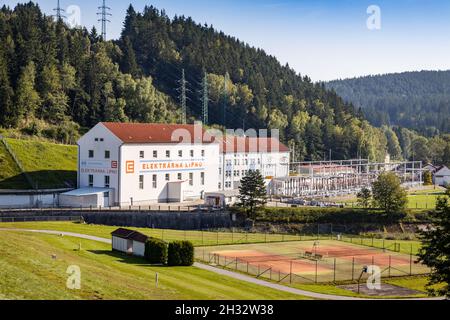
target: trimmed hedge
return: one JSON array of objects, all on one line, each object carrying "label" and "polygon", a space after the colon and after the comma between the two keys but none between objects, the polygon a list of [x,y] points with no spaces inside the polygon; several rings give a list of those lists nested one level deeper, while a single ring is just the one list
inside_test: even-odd
[{"label": "trimmed hedge", "polygon": [[[431,219],[427,211],[407,210],[404,212],[400,212],[389,214],[384,213],[382,210],[372,209],[346,208],[317,208],[313,207],[295,208],[278,208],[266,207],[260,209],[256,221],[260,222],[279,223],[366,223],[397,223],[402,222],[406,223],[423,222],[429,222]],[[233,208],[232,211],[243,214],[239,208]]]},{"label": "trimmed hedge", "polygon": [[168,266],[192,266],[194,262],[194,248],[193,244],[189,241],[176,241],[170,243],[168,247]]},{"label": "trimmed hedge", "polygon": [[145,246],[145,258],[149,263],[154,264],[166,264],[168,256],[168,248],[167,243],[159,239],[153,238],[149,238],[146,243]]}]

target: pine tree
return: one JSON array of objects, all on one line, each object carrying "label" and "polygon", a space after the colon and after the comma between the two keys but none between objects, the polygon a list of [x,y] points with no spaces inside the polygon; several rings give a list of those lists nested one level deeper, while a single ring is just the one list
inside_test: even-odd
[{"label": "pine tree", "polygon": [[13,99],[14,93],[13,89],[10,84],[8,72],[7,63],[5,58],[0,43],[0,106],[0,125],[2,124],[6,126],[15,126],[17,123],[17,117],[14,117],[13,108]]},{"label": "pine tree", "polygon": [[248,217],[255,220],[257,215],[257,209],[267,203],[267,194],[266,187],[264,179],[259,170],[254,171],[250,170],[245,177],[241,178],[241,185],[239,188],[239,206],[244,208]]},{"label": "pine tree", "polygon": [[121,67],[122,72],[127,73],[125,74],[130,74],[135,78],[139,76],[139,68],[136,59],[135,53],[130,40],[129,37],[125,37],[124,40],[123,55]]},{"label": "pine tree", "polygon": [[19,120],[25,117],[27,120],[34,117],[36,110],[39,110],[41,101],[40,97],[35,87],[35,79],[36,75],[35,64],[31,61],[23,70],[18,82],[16,93],[16,115]]}]

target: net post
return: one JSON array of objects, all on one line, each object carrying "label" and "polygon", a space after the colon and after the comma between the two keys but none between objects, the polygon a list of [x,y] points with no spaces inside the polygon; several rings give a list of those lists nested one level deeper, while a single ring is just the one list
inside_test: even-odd
[{"label": "net post", "polygon": [[412,275],[412,271],[413,255],[413,248],[411,243],[410,250],[410,276]]},{"label": "net post", "polygon": [[354,277],[355,265],[355,257],[352,257],[352,281],[354,281]]},{"label": "net post", "polygon": [[334,258],[334,284],[336,281],[336,258]]},{"label": "net post", "polygon": [[315,282],[317,285],[318,270],[318,260],[316,260],[315,271]]},{"label": "net post", "polygon": [[391,255],[389,255],[389,265],[388,274],[388,278],[392,277],[391,276]]}]

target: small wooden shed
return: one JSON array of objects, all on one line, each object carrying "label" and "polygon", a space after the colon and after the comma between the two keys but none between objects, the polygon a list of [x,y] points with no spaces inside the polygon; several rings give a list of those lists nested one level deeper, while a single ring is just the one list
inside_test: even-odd
[{"label": "small wooden shed", "polygon": [[112,250],[127,253],[127,254],[141,257],[145,257],[145,243],[149,237],[139,232],[132,230],[120,228],[111,233],[112,237]]}]

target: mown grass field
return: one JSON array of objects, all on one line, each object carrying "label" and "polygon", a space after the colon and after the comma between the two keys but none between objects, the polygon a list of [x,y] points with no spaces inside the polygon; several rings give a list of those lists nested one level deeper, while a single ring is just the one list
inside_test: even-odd
[{"label": "mown grass field", "polygon": [[[2,231],[0,238],[0,299],[88,300],[135,299],[144,300],[187,299],[191,300],[202,299],[212,300],[247,299],[253,300],[302,299],[303,297],[243,282],[193,267],[180,267],[172,268],[147,265],[142,259],[134,258],[117,253],[112,253],[110,245],[76,238],[47,235]],[[66,287],[67,268],[72,265],[80,266],[81,273],[81,290],[71,290]],[[159,276],[159,286],[155,286],[156,272]],[[80,243],[82,250],[78,251]],[[56,260],[51,256],[56,255]]]},{"label": "mown grass field", "polygon": [[[445,189],[441,187],[428,186],[421,190],[417,190],[409,191],[407,196],[408,200],[407,209],[435,209],[436,205],[437,198],[444,195]],[[345,203],[349,207],[357,207],[357,200],[356,195],[343,198],[338,198],[331,200],[340,203]]]},{"label": "mown grass field", "polygon": [[[315,235],[308,236],[261,233],[223,232],[193,231],[141,228],[128,228],[140,232],[149,236],[165,240],[165,241],[188,240],[192,242],[195,246],[210,246],[234,244],[299,241],[305,241],[318,239]],[[11,228],[45,230],[51,230],[72,232],[96,236],[106,238],[111,238],[111,233],[118,227],[110,226],[96,225],[73,222],[16,222],[14,223],[1,223],[0,228]],[[395,244],[400,244],[400,252],[407,254],[413,253],[415,256],[420,248],[420,241],[398,240],[389,240],[343,236],[343,240],[347,242],[380,248],[385,248],[388,250],[394,250]],[[324,235],[320,239],[326,240],[330,237]]]},{"label": "mown grass field", "polygon": [[[39,141],[31,140],[23,140],[6,138],[5,140],[13,151],[25,170],[40,189],[59,188],[65,188],[76,185],[77,155],[77,146],[62,145]],[[17,189],[15,188],[27,189],[31,188],[21,176],[17,166],[9,155],[4,147],[0,147],[0,159],[5,158],[7,162],[5,168],[9,173],[0,177],[0,188],[9,189]]]},{"label": "mown grass field", "polygon": [[16,189],[29,188],[28,184],[24,177],[20,176],[21,174],[19,167],[16,164],[13,159],[7,151],[5,147],[1,141],[0,143],[0,189]]}]

